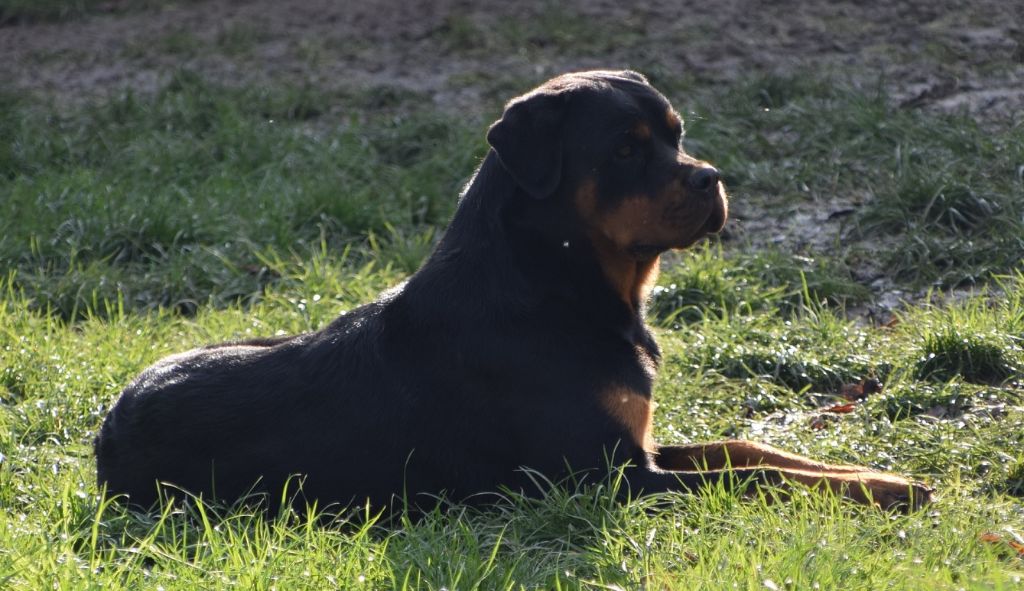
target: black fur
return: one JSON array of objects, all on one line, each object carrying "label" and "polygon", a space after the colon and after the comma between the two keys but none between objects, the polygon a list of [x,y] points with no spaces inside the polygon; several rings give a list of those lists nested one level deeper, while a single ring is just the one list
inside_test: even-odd
[{"label": "black fur", "polygon": [[[659,351],[638,310],[613,290],[572,196],[585,179],[595,180],[599,211],[612,211],[623,195],[651,194],[677,177],[684,179],[695,165],[677,160],[678,134],[664,122],[668,102],[634,72],[591,72],[564,76],[513,102],[487,135],[493,147],[464,192],[451,223],[431,257],[406,283],[370,304],[343,315],[316,333],[201,348],[162,360],[146,370],[126,388],[104,422],[96,444],[99,483],[144,508],[157,502],[157,481],[230,502],[254,491],[276,499],[289,476],[302,476],[302,502],[318,501],[319,506],[366,502],[385,509],[404,496],[417,505],[434,502],[436,494],[460,501],[504,487],[535,492],[524,467],[556,479],[571,470],[605,472],[609,464],[623,465],[632,491],[692,490],[708,476],[664,471],[603,405],[598,395],[614,385],[649,398]],[[613,161],[612,154],[625,129],[639,119],[654,131],[642,163]],[[747,470],[737,475],[772,479],[770,472]],[[723,218],[692,236],[717,230]]]}]

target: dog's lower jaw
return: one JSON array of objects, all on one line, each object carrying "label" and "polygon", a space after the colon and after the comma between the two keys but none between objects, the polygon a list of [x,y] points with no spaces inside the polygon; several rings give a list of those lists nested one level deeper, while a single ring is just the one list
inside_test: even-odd
[{"label": "dog's lower jaw", "polygon": [[670,248],[669,246],[653,244],[647,244],[638,243],[631,245],[628,249],[629,255],[639,263],[650,261],[658,257]]},{"label": "dog's lower jaw", "polygon": [[674,242],[661,250],[684,249],[690,247],[709,235],[718,233],[723,229],[728,217],[728,200],[723,190],[714,197],[714,203],[704,204],[672,210],[667,213],[668,219],[675,218],[680,221],[678,225],[680,229]]}]

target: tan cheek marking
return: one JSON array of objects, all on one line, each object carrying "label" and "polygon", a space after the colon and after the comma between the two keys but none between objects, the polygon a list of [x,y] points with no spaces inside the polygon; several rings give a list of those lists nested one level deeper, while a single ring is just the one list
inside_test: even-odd
[{"label": "tan cheek marking", "polygon": [[649,398],[627,388],[618,387],[610,389],[603,394],[601,402],[603,407],[615,421],[622,425],[630,434],[633,443],[650,452],[656,450],[652,435],[652,409],[654,405]]},{"label": "tan cheek marking", "polygon": [[596,185],[591,179],[583,183],[575,194],[575,206],[590,227],[590,237],[606,276],[614,289],[627,304],[637,309],[647,299],[657,280],[660,269],[660,260],[658,256],[648,260],[638,261],[628,254],[628,248],[640,237],[653,237],[660,225],[660,212],[651,199],[644,196],[635,196],[627,198],[611,212],[600,215],[596,212]]},{"label": "tan cheek marking", "polygon": [[678,230],[675,225],[666,223],[666,208],[680,200],[680,194],[674,187],[665,190],[655,198],[642,195],[627,197],[612,211],[605,215],[600,221],[602,232],[620,248],[625,249],[636,243],[662,243],[671,244],[677,237]]},{"label": "tan cheek marking", "polygon": [[628,198],[616,209],[602,218],[599,222],[601,232],[612,244],[613,248],[601,253],[602,265],[606,275],[621,299],[634,308],[639,308],[649,295],[655,284],[660,270],[660,258],[656,256],[647,260],[637,260],[628,254],[628,248],[638,240],[642,242],[651,237],[658,229],[659,213],[648,198],[639,196]]},{"label": "tan cheek marking", "polygon": [[601,228],[607,237],[620,248],[627,248],[640,236],[644,235],[652,230],[658,220],[658,214],[651,199],[641,195],[626,197],[614,210],[605,215],[601,221]]}]

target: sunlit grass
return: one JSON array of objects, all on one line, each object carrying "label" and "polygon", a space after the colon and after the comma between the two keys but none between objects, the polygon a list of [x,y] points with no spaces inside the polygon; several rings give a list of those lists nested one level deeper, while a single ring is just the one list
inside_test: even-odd
[{"label": "sunlit grass", "polygon": [[[750,251],[727,241],[668,258],[650,310],[664,359],[657,387],[656,437],[663,443],[743,436],[836,462],[854,462],[924,478],[939,491],[934,507],[901,518],[807,493],[782,504],[714,491],[620,504],[614,501],[614,482],[553,486],[544,500],[516,498],[485,510],[449,507],[414,520],[383,522],[357,508],[319,520],[217,507],[139,515],[104,500],[96,485],[90,441],[120,389],[142,369],[164,355],[216,341],[315,330],[409,276],[430,251],[482,151],[485,122],[442,117],[427,111],[380,115],[379,96],[324,96],[315,89],[228,89],[183,72],[152,98],[129,95],[67,114],[3,96],[0,141],[0,365],[0,588],[507,589],[919,589],[1023,588],[1024,563],[1008,544],[980,540],[985,532],[1007,541],[1024,534],[1024,386],[1024,279],[1005,247],[1018,237],[1014,224],[980,222],[970,194],[944,189],[969,156],[931,129],[953,125],[952,134],[993,158],[992,174],[970,176],[973,193],[1012,213],[1020,190],[1003,174],[1016,149],[1003,134],[982,140],[964,120],[890,111],[883,101],[813,79],[749,81],[726,90],[734,102],[707,100],[708,119],[695,119],[690,138],[729,175],[735,196],[778,190],[780,200],[808,198],[801,187],[890,195],[856,215],[855,226],[926,247],[925,256],[888,271],[899,286],[988,278],[987,287],[949,301],[938,291],[882,327],[848,318],[843,309],[872,299],[840,252]],[[846,386],[871,377],[884,385],[846,413],[829,413]],[[901,144],[938,159],[943,187],[929,185],[922,156],[894,151]],[[969,255],[939,269],[929,257],[952,243]],[[918,197],[943,193],[927,211]]]},{"label": "sunlit grass", "polygon": [[[814,495],[798,496],[795,503],[775,504],[714,492],[696,498],[671,497],[651,513],[645,503],[620,506],[606,488],[553,488],[547,500],[515,499],[490,511],[451,509],[405,523],[379,523],[355,510],[333,524],[239,512],[135,514],[102,502],[95,485],[89,440],[120,387],[144,366],[165,354],[212,341],[319,328],[340,311],[372,298],[375,291],[401,276],[314,253],[307,258],[273,262],[283,279],[249,308],[207,309],[190,319],[164,311],[141,316],[116,309],[73,323],[31,309],[28,301],[7,286],[0,314],[0,414],[4,480],[0,490],[0,549],[0,564],[13,588],[35,589],[53,582],[66,589],[94,584],[161,585],[165,588],[293,587],[447,588],[585,588],[599,584],[631,588],[649,583],[670,588],[760,588],[769,580],[779,585],[803,586],[911,589],[925,579],[933,589],[1015,584],[1024,564],[977,535],[992,531],[1024,532],[1019,486],[1024,417],[1020,385],[996,387],[917,377],[920,350],[914,326],[943,326],[963,332],[998,323],[1014,330],[1021,300],[981,295],[967,315],[962,306],[923,308],[909,313],[897,328],[858,327],[818,307],[783,318],[773,308],[705,319],[658,333],[666,359],[658,387],[657,437],[664,442],[732,436],[750,437],[837,462],[855,462],[916,475],[937,487],[941,496],[931,510],[897,519]],[[856,411],[813,429],[812,420],[840,382],[878,371],[885,365],[885,391],[869,397]],[[827,367],[834,379],[791,383],[789,367],[747,366],[734,372],[713,357],[717,342],[761,352],[766,360],[795,363],[810,377]],[[1003,356],[1020,361],[1020,347],[1004,340]],[[1004,285],[1016,293],[1022,280],[1015,278]]]}]

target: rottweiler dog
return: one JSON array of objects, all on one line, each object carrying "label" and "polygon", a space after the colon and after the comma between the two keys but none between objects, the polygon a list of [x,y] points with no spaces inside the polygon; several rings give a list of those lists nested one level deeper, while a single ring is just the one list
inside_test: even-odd
[{"label": "rottweiler dog", "polygon": [[681,117],[642,75],[628,71],[591,71],[562,75],[511,101],[486,135],[491,149],[460,197],[456,213],[429,259],[405,283],[311,334],[208,346],[162,359],[128,385],[106,418],[95,443],[99,485],[143,508],[159,501],[158,483],[228,502],[257,493],[275,502],[294,480],[297,502],[341,506],[367,503],[376,508],[433,504],[440,498],[472,502],[504,488],[538,495],[536,473],[558,482],[564,476],[622,470],[627,495],[673,491],[696,492],[705,484],[788,487],[794,483],[830,489],[856,501],[890,507],[917,507],[929,499],[931,489],[910,480],[856,466],[829,465],[752,442],[734,440],[687,446],[658,446],[652,438],[652,390],[661,354],[644,321],[644,303],[658,274],[660,253],[688,246],[724,227],[728,206],[718,169],[683,152]]}]

